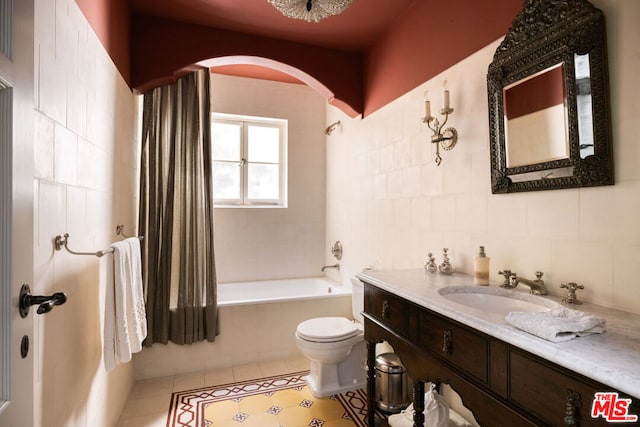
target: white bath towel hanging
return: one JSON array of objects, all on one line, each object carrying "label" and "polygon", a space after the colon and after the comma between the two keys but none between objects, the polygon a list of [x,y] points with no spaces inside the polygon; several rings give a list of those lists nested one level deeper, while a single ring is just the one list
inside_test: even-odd
[{"label": "white bath towel hanging", "polygon": [[557,307],[545,312],[511,312],[506,317],[507,322],[520,329],[552,342],[560,342],[567,341],[582,336],[598,333],[606,332],[606,321],[596,316],[580,311],[570,309],[563,307]]},{"label": "white bath towel hanging", "polygon": [[118,363],[125,363],[131,360],[132,354],[141,350],[143,341],[147,333],[141,269],[140,244],[138,238],[130,238],[113,244],[114,253],[113,258],[113,280],[106,283],[104,343],[104,361],[106,370],[111,371]]},{"label": "white bath towel hanging", "polygon": [[137,238],[128,238],[124,241],[130,245],[131,257],[130,256],[131,268],[131,286],[126,289],[130,292],[131,298],[127,298],[127,315],[129,330],[129,342],[132,353],[139,352],[142,348],[142,341],[146,338],[147,334],[146,312],[144,298],[142,275],[140,240]]}]

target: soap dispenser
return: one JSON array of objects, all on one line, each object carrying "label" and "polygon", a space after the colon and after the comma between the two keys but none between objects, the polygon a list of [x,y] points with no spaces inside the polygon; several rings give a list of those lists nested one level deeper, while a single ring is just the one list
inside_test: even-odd
[{"label": "soap dispenser", "polygon": [[486,256],[484,246],[480,246],[478,255],[474,259],[474,284],[478,285],[489,286],[489,270],[490,258]]}]

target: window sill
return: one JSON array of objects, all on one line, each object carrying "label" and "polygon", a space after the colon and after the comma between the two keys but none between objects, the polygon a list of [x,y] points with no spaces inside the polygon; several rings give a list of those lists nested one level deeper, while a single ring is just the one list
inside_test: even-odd
[{"label": "window sill", "polygon": [[237,209],[270,209],[287,208],[287,205],[275,205],[277,204],[271,205],[261,205],[257,204],[255,205],[214,205],[214,209],[219,209],[217,208],[224,209],[234,208]]}]

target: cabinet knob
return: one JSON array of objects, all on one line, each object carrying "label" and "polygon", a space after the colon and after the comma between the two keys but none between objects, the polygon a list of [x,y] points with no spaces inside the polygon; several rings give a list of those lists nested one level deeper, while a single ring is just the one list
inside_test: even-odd
[{"label": "cabinet knob", "polygon": [[452,334],[450,330],[444,330],[443,337],[443,345],[442,350],[444,355],[447,356],[451,354],[453,341],[452,336]]},{"label": "cabinet knob", "polygon": [[569,389],[566,400],[566,410],[564,420],[567,426],[573,426],[577,425],[576,413],[576,409],[581,408],[582,402],[580,394]]},{"label": "cabinet knob", "polygon": [[382,311],[381,315],[383,319],[388,319],[390,316],[390,308],[389,304],[387,300],[384,300],[382,306]]}]

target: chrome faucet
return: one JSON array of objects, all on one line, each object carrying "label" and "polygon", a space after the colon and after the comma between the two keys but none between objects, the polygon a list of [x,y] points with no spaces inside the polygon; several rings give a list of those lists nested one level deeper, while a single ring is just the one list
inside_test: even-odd
[{"label": "chrome faucet", "polygon": [[517,287],[517,285],[521,283],[528,286],[531,294],[540,295],[547,295],[547,290],[544,283],[544,280],[542,280],[543,272],[538,271],[534,274],[536,275],[536,280],[531,280],[517,276],[517,273],[505,269],[504,271],[500,271],[499,274],[505,276],[505,280],[500,286],[504,288],[509,288],[511,289]]},{"label": "chrome faucet", "polygon": [[520,283],[527,285],[530,289],[530,293],[537,295],[547,295],[547,291],[543,279],[542,281],[543,272],[538,271],[535,273],[536,277],[535,281],[523,278],[517,276],[516,273],[512,273],[511,282],[514,288]]},{"label": "chrome faucet", "polygon": [[323,272],[328,268],[335,269],[339,271],[340,269],[340,265],[341,264],[337,263],[333,265],[327,265],[322,267],[321,271]]}]

